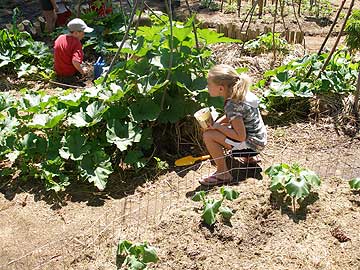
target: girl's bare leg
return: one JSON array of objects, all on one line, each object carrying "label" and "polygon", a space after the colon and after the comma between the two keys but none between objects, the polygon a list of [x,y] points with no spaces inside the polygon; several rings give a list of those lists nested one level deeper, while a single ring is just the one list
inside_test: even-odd
[{"label": "girl's bare leg", "polygon": [[203,137],[205,144],[217,167],[216,175],[217,174],[218,174],[217,178],[224,179],[230,179],[231,175],[226,164],[226,162],[224,154],[224,147],[226,148],[230,148],[230,146],[225,143],[225,139],[226,139],[225,135],[220,132],[216,130],[206,130],[203,135]]}]

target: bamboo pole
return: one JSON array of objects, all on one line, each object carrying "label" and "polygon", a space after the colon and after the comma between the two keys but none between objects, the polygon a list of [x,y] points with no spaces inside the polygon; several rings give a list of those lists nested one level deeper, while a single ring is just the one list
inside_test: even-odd
[{"label": "bamboo pole", "polygon": [[[348,0],[343,0],[339,8],[332,24],[331,27],[320,48],[318,51],[317,55],[319,56],[320,55],[328,40],[335,26],[343,8],[345,3]],[[306,76],[307,77],[309,77],[312,71],[313,71],[313,67],[311,66]]]},{"label": "bamboo pole", "polygon": [[[302,33],[303,31],[301,25],[298,19],[298,17],[295,10],[294,0],[292,0],[292,3],[294,15],[297,22],[299,28]],[[303,43],[304,51],[305,53],[306,46],[306,42],[304,37]]]},{"label": "bamboo pole", "polygon": [[259,6],[259,17],[258,15],[259,19],[262,17],[263,13],[264,4],[264,0],[260,0],[258,4]]},{"label": "bamboo pole", "polygon": [[272,33],[273,33],[272,37],[273,47],[273,60],[272,65],[274,65],[276,61],[276,52],[277,48],[276,50],[275,34],[276,26],[277,14],[278,0],[275,0],[275,11],[273,25]]},{"label": "bamboo pole", "polygon": [[[195,23],[196,16],[195,14],[194,19],[192,22],[193,31],[196,44],[196,48],[200,56],[200,62],[203,69],[204,65],[203,59],[200,53],[200,47],[198,38],[197,33],[197,31]],[[193,16],[192,11],[188,2],[188,0],[185,0],[186,5],[189,11],[190,16]]]},{"label": "bamboo pole", "polygon": [[120,52],[124,45],[128,37],[131,26],[133,24],[134,18],[139,1],[140,0],[136,0],[134,4],[132,9],[131,14],[127,28],[120,45],[116,53],[111,62],[108,70],[105,75],[103,82],[103,84],[105,84],[107,80],[108,76],[112,69],[114,65],[115,61],[120,53]]},{"label": "bamboo pole", "polygon": [[237,9],[239,19],[240,18],[241,4],[241,0],[237,0],[237,5],[238,3]]},{"label": "bamboo pole", "polygon": [[350,17],[354,4],[355,0],[352,0],[350,4],[350,6],[347,13],[342,26],[340,30],[335,43],[332,49],[324,63],[324,64],[322,68],[317,77],[317,79],[319,79],[321,74],[325,69],[329,62],[336,49],[341,37],[344,30],[349,17]]},{"label": "bamboo pole", "polygon": [[[166,80],[170,80],[172,67],[173,62],[174,46],[173,26],[172,5],[171,0],[165,0],[166,6],[168,10],[169,21],[170,25],[170,55],[169,60],[168,71],[167,75]],[[165,97],[167,93],[166,88],[164,88],[164,91],[162,96],[161,105],[161,110],[163,110],[165,101]]]},{"label": "bamboo pole", "polygon": [[[243,25],[244,26],[249,15],[253,13],[258,2],[258,0],[257,0],[253,3],[252,7],[247,14],[241,26],[240,31],[241,33],[243,29]],[[251,23],[251,18],[250,21]]]},{"label": "bamboo pole", "polygon": [[343,0],[339,8],[339,10],[338,10],[334,20],[329,31],[320,48],[318,52],[318,55],[320,55],[324,47],[332,32],[335,26],[340,15],[345,3],[348,0]]}]

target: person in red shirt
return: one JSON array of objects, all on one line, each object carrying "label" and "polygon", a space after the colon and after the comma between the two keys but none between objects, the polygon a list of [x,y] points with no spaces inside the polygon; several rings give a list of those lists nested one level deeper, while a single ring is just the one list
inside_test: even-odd
[{"label": "person in red shirt", "polygon": [[85,33],[89,33],[93,31],[93,28],[88,27],[84,21],[78,18],[75,18],[68,23],[67,26],[70,33],[61,35],[55,40],[54,49],[54,67],[58,82],[69,84],[73,84],[81,78],[79,77],[85,76],[86,72],[81,66],[83,59],[84,54],[83,53],[81,41],[84,37]]}]

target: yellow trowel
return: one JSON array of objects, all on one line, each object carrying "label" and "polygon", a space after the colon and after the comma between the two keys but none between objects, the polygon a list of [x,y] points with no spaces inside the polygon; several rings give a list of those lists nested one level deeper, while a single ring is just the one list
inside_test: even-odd
[{"label": "yellow trowel", "polygon": [[175,165],[178,166],[185,166],[194,164],[195,162],[200,160],[203,161],[208,159],[212,156],[208,155],[204,155],[204,156],[197,157],[189,156],[184,157],[179,159],[175,161]]}]

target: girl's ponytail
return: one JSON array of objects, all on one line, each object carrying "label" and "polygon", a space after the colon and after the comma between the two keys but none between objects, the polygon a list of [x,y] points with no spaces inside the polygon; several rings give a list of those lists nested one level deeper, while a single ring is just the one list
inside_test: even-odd
[{"label": "girl's ponytail", "polygon": [[236,82],[233,86],[232,89],[232,93],[230,97],[232,99],[236,101],[243,101],[249,89],[251,84],[251,80],[249,76],[245,74],[239,74]]}]

